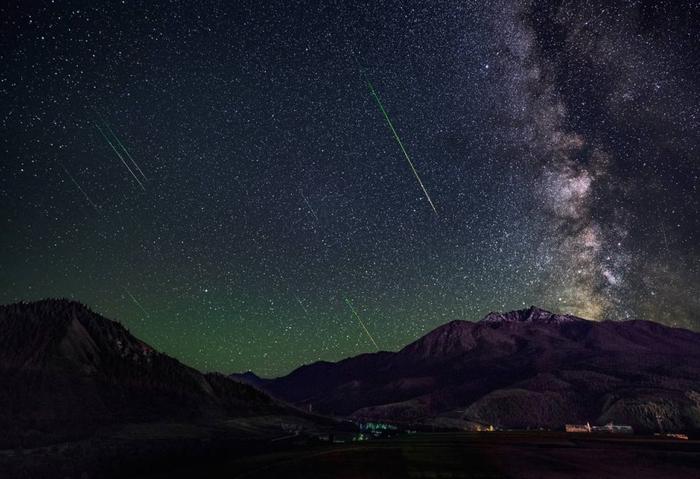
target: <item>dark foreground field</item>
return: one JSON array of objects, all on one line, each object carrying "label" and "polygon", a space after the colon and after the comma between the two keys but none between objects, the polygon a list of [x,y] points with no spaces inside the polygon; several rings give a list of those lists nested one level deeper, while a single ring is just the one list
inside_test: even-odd
[{"label": "dark foreground field", "polygon": [[170,479],[177,478],[378,478],[598,478],[700,478],[700,442],[633,436],[600,436],[539,432],[447,433],[422,433],[381,440],[328,444],[297,436],[270,438],[235,437],[229,433],[216,437],[209,431],[198,433],[195,429],[173,425],[169,429],[161,426],[156,431],[135,427],[109,438],[21,452],[3,450],[0,456],[0,477],[81,479],[104,478]]},{"label": "dark foreground field", "polygon": [[501,433],[456,433],[418,434],[387,440],[332,445],[265,454],[244,458],[234,458],[203,467],[199,465],[165,473],[142,476],[143,479],[186,477],[258,478],[435,478],[534,478],[553,477],[611,478],[632,477],[636,479],[668,477],[673,478],[700,478],[700,442],[634,437],[598,437],[549,433]]}]

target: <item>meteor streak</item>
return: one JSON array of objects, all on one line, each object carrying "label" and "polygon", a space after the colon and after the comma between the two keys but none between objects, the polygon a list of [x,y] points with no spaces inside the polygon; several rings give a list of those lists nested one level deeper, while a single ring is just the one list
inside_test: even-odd
[{"label": "meteor streak", "polygon": [[143,178],[143,179],[147,181],[147,179],[145,175],[139,166],[133,158],[117,136],[112,130],[110,126],[105,122],[103,121],[105,126],[111,135],[116,141],[120,148],[125,152],[127,156]]},{"label": "meteor streak", "polygon": [[315,212],[308,200],[303,193],[303,191],[300,191],[300,193],[306,204],[311,213],[314,217],[316,221],[317,223],[318,221],[318,217]]},{"label": "meteor streak", "polygon": [[436,208],[423,183],[398,134],[393,125],[377,93],[369,80],[365,79],[371,94],[376,101],[390,129],[408,163],[424,194],[435,214],[438,215]]},{"label": "meteor streak", "polygon": [[151,316],[149,314],[140,303],[127,289],[123,287],[124,290],[127,294],[132,300],[146,316],[147,317]]},{"label": "meteor streak", "polygon": [[133,171],[126,162],[123,157],[115,147],[103,130],[100,126],[95,123],[96,127],[112,149],[127,169],[131,174],[142,189],[146,191],[144,186],[136,175],[135,175]]},{"label": "meteor streak", "polygon": [[[663,236],[666,252],[668,255],[669,251],[669,246],[667,237],[666,232],[664,226],[664,221],[662,220],[658,222],[661,229]],[[662,217],[660,213],[660,210],[657,206],[657,213],[659,218],[663,218]]]},{"label": "meteor streak", "polygon": [[87,194],[81,187],[67,169],[63,164],[59,162],[60,165],[72,182],[85,197],[86,199],[90,204],[98,213],[100,212],[97,205],[93,202]]},{"label": "meteor streak", "polygon": [[106,121],[95,107],[90,107],[94,112],[100,121],[104,126],[110,134],[112,138],[116,141],[117,145],[122,149],[133,165],[143,178],[143,179],[147,181],[147,178],[140,167],[131,155],[119,138],[114,132]]},{"label": "meteor streak", "polygon": [[300,299],[297,295],[294,295],[296,299],[296,300],[299,304],[303,310],[305,314],[309,314],[307,309],[304,305]]},{"label": "meteor streak", "polygon": [[365,332],[378,351],[379,351],[379,348],[377,344],[355,310],[350,301],[346,298],[345,301],[358,321]]}]

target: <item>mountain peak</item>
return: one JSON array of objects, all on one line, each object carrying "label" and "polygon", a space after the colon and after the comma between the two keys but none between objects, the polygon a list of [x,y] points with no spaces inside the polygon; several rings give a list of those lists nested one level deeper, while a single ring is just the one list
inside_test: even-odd
[{"label": "mountain peak", "polygon": [[558,323],[575,321],[579,321],[584,319],[571,315],[554,313],[531,305],[530,308],[503,313],[499,312],[491,312],[484,317],[480,322],[530,322],[553,323]]}]

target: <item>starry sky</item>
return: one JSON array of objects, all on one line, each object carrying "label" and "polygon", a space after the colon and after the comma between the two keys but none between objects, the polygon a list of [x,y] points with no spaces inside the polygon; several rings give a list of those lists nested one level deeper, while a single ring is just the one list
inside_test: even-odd
[{"label": "starry sky", "polygon": [[640,318],[700,330],[700,236],[698,178],[700,54],[698,2],[611,1],[269,2],[193,2],[4,2],[0,9],[0,149],[0,304],[49,297],[70,297],[125,325],[138,337],[195,368],[225,372],[252,370],[271,377],[318,359],[333,360],[378,349],[395,350],[450,319],[477,320],[489,311],[517,309],[532,305],[598,320]]}]

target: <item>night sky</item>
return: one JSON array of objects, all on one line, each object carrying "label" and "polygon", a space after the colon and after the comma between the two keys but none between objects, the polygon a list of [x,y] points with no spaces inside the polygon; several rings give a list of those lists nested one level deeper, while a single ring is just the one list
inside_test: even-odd
[{"label": "night sky", "polygon": [[[0,10],[0,121],[2,126],[0,176],[0,303],[55,297],[71,297],[124,324],[139,338],[197,368],[227,372],[251,370],[273,376],[318,359],[334,360],[379,348],[395,350],[444,322],[533,305],[595,319],[647,319],[700,330],[699,110],[700,60],[698,2],[614,2],[602,1],[344,2],[72,2],[4,2]],[[381,110],[380,101],[400,139],[399,144]]]}]

